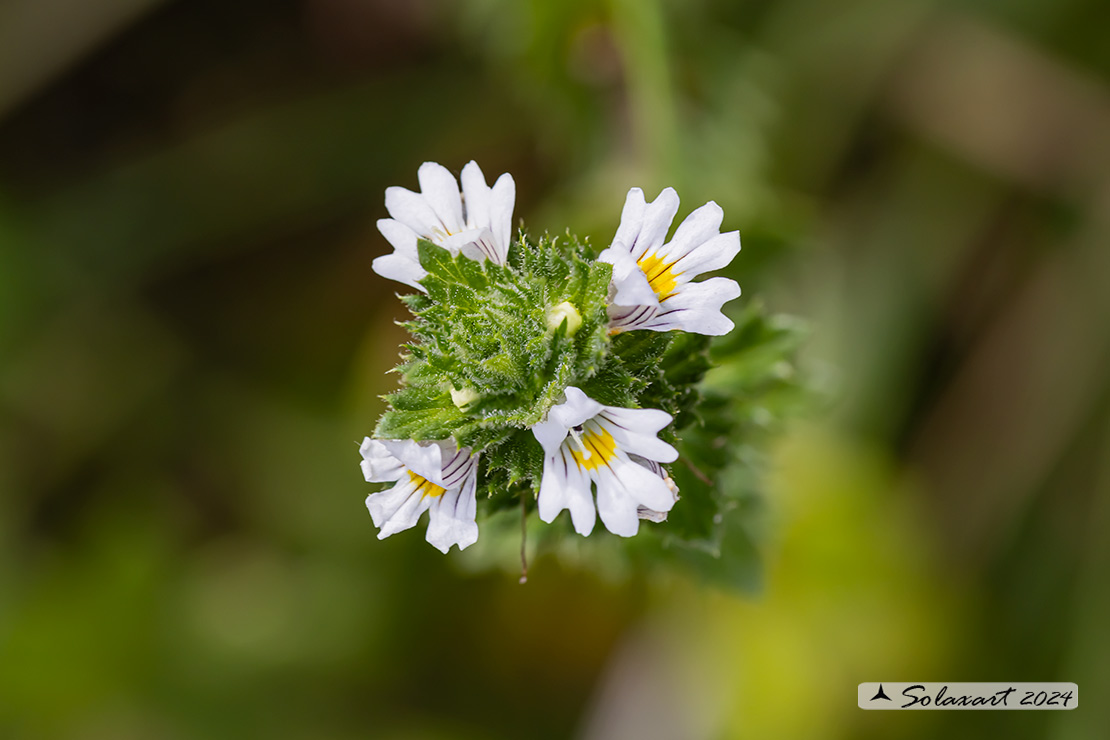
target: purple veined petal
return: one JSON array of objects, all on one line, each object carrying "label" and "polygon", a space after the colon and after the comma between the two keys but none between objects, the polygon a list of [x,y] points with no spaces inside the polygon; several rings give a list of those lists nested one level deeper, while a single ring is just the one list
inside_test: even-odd
[{"label": "purple veined petal", "polygon": [[659,305],[658,297],[652,289],[643,271],[630,255],[616,248],[608,248],[602,252],[598,259],[601,262],[606,262],[613,265],[610,305],[625,306],[648,305]]},{"label": "purple veined petal", "polygon": [[643,458],[630,452],[629,457],[631,461],[644,467],[661,477],[665,477],[665,472],[660,463],[654,460]]},{"label": "purple veined petal", "polygon": [[716,277],[696,283],[686,284],[683,288],[664,304],[664,311],[655,319],[655,323],[665,326],[669,329],[676,329],[713,336],[725,335],[734,328],[733,322],[724,315],[721,309],[724,303],[741,296],[741,289],[736,282],[728,278]]},{"label": "purple veined petal", "polygon": [[660,462],[673,462],[678,456],[677,450],[669,444],[657,438],[656,433],[670,422],[671,418],[666,412],[650,409],[635,410],[631,409],[615,409],[610,407],[601,418],[606,420],[602,427],[610,433],[620,450]]},{"label": "purple veined petal", "polygon": [[475,520],[476,514],[476,470],[463,481],[461,486],[448,490],[433,500],[429,508],[429,522],[426,535],[427,541],[446,554],[453,544],[461,550],[476,542],[478,537],[478,527]]},{"label": "purple veined petal", "polygon": [[649,328],[653,326],[660,312],[659,305],[640,305],[627,307],[610,304],[607,309],[610,321],[609,325],[611,333]]},{"label": "purple veined petal", "polygon": [[616,426],[622,433],[654,435],[671,423],[673,417],[666,412],[656,409],[636,409],[606,406],[600,416]]},{"label": "purple veined petal", "polygon": [[678,330],[702,334],[708,336],[722,336],[729,333],[736,326],[729,318],[719,311],[712,311],[701,309],[689,309],[659,315],[651,322],[638,328],[660,332]]},{"label": "purple veined petal", "polygon": [[642,466],[663,481],[670,494],[670,504],[665,510],[658,510],[650,508],[640,503],[637,509],[637,513],[640,519],[658,523],[667,520],[667,514],[679,498],[679,491],[677,486],[658,462],[632,454],[628,454],[629,460],[635,464]]},{"label": "purple veined petal", "polygon": [[667,521],[668,516],[668,512],[651,509],[640,504],[637,508],[637,515],[639,519],[649,521],[655,523],[661,523]]},{"label": "purple veined petal", "polygon": [[493,233],[487,228],[471,230],[463,233],[467,235],[466,242],[462,247],[459,253],[468,258],[480,262],[488,260],[497,264],[504,264],[497,261],[502,259],[501,252],[496,243]]},{"label": "purple veined petal", "polygon": [[664,478],[646,467],[633,461],[626,456],[620,456],[611,466],[615,474],[637,505],[656,511],[663,512],[669,511],[677,500],[675,494]]},{"label": "purple veined petal", "polygon": [[719,235],[720,226],[723,220],[723,210],[715,202],[710,201],[689,214],[679,226],[670,242],[659,252],[667,262],[677,261],[715,236]]},{"label": "purple veined petal", "polygon": [[421,193],[444,227],[448,235],[464,230],[461,196],[458,182],[448,169],[437,163],[425,161],[418,170],[418,178],[421,188]]},{"label": "purple veined petal", "polygon": [[672,270],[690,279],[702,273],[720,269],[729,265],[741,249],[739,231],[732,231],[712,237],[679,259],[674,265]]},{"label": "purple veined petal", "polygon": [[411,440],[380,440],[394,457],[398,459],[403,465],[417,475],[438,486],[446,488],[443,478],[443,463],[444,457],[442,443],[421,443]]},{"label": "purple veined petal", "polygon": [[476,475],[477,471],[478,455],[474,455],[468,446],[458,450],[453,443],[443,442],[438,442],[442,452],[442,470],[441,474],[444,488],[457,488],[468,478]]},{"label": "purple veined petal", "polygon": [[490,233],[488,229],[484,228],[478,228],[474,229],[465,229],[459,232],[453,234],[442,241],[441,246],[455,256],[464,251],[467,246],[482,239],[486,235]]}]

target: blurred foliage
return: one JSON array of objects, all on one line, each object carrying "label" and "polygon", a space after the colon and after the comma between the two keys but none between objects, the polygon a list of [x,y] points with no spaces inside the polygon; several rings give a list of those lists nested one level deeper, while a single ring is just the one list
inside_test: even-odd
[{"label": "blurred foliage", "polygon": [[[389,738],[548,737],[1101,738],[1110,722],[1106,693],[1110,503],[1110,251],[1110,49],[1104,41],[1110,10],[1104,2],[805,0],[524,0],[247,0],[237,3],[9,0],[0,14],[0,737],[21,738]],[[471,158],[518,181],[517,213],[538,233],[571,225],[601,246],[613,235],[627,188],[676,186],[688,210],[714,198],[745,244],[729,273],[746,292],[732,307],[745,360],[707,373],[717,403],[702,428],[749,444],[801,398],[759,348],[794,341],[795,330],[764,319],[753,298],[811,324],[798,364],[832,406],[809,424],[788,426],[770,462],[736,465],[708,495],[752,568],[720,579],[759,590],[751,597],[693,584],[597,537],[542,541],[555,532],[529,524],[528,545],[539,552],[523,588],[514,577],[520,518],[509,511],[479,522],[484,536],[459,557],[443,558],[418,537],[376,541],[364,508],[356,445],[380,414],[406,315],[369,265],[387,246],[374,230],[383,190],[429,159],[456,169]],[[854,684],[887,676],[945,680],[1058,680],[1079,682],[1085,702],[1077,712],[863,713],[850,702]],[[676,558],[712,556],[714,532],[696,549],[645,536],[635,545]],[[733,393],[741,381],[759,389],[758,403]],[[748,493],[772,470],[766,498]]]}]

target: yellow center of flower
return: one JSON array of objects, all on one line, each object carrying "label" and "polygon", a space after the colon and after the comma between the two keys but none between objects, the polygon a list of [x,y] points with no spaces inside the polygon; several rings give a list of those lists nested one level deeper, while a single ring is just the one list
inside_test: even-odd
[{"label": "yellow center of flower", "polygon": [[416,486],[415,491],[425,496],[437,497],[445,493],[445,489],[432,483],[425,478],[411,471],[407,471],[412,483]]},{"label": "yellow center of flower", "polygon": [[571,433],[576,443],[571,446],[571,452],[574,459],[579,466],[587,470],[592,470],[605,465],[615,457],[616,446],[612,435],[606,430],[599,428],[593,428],[581,434]]},{"label": "yellow center of flower", "polygon": [[654,252],[640,258],[637,263],[647,278],[650,286],[661,302],[671,296],[676,285],[676,276],[672,271],[675,262],[665,262],[663,258]]}]

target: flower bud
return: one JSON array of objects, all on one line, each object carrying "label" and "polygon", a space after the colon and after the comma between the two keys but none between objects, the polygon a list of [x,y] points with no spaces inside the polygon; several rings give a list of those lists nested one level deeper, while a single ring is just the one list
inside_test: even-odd
[{"label": "flower bud", "polygon": [[567,300],[557,305],[548,309],[546,313],[546,322],[549,330],[554,331],[566,320],[567,324],[566,336],[573,336],[582,325],[582,318],[576,307]]}]

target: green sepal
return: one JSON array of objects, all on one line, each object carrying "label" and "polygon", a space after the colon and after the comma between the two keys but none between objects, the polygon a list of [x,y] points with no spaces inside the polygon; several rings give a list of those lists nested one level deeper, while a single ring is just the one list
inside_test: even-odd
[{"label": "green sepal", "polygon": [[[482,262],[461,256],[453,257],[449,251],[425,239],[419,239],[417,243],[418,257],[421,267],[447,285],[465,286],[473,290],[482,290],[488,283]],[[425,279],[420,281],[426,288],[430,287]]]},{"label": "green sepal", "polygon": [[518,430],[503,443],[487,450],[484,456],[484,479],[488,496],[502,506],[512,506],[514,497],[524,495],[530,498],[535,496],[538,490],[543,468],[543,449],[530,430]]}]

